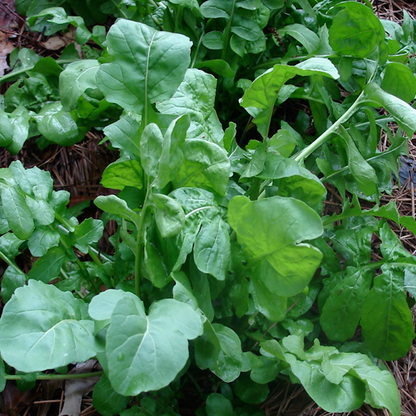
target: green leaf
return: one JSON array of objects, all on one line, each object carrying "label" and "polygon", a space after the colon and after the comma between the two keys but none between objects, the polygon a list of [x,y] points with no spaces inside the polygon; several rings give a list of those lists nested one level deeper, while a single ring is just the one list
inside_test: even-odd
[{"label": "green leaf", "polygon": [[262,356],[258,356],[252,353],[245,353],[249,355],[250,363],[251,367],[250,378],[255,382],[259,384],[266,384],[275,380],[278,375],[282,370],[282,366],[280,363],[273,359]]},{"label": "green leaf", "polygon": [[348,372],[356,376],[366,384],[367,391],[365,401],[375,408],[387,408],[393,416],[398,416],[401,414],[400,399],[395,379],[387,369],[381,369],[373,364],[370,358],[364,354],[356,353],[340,353],[330,355],[324,357],[322,368],[326,378],[332,377],[337,373],[342,377]]},{"label": "green leaf", "polygon": [[163,257],[159,249],[150,239],[148,235],[145,241],[144,254],[145,277],[149,279],[154,287],[158,288],[162,288],[166,286],[171,280],[171,278]]},{"label": "green leaf", "polygon": [[109,372],[108,377],[114,389],[120,394],[134,396],[144,391],[158,390],[171,383],[185,365],[188,358],[188,339],[194,339],[202,333],[202,323],[200,314],[194,311],[190,306],[171,299],[166,299],[153,303],[146,316],[142,302],[138,298],[134,299],[127,298],[118,301],[111,318],[111,323],[107,332],[106,353],[108,361]]},{"label": "green leaf", "polygon": [[199,232],[196,237],[194,249],[194,256],[195,264],[201,272],[210,274],[219,280],[225,280],[228,271],[230,260],[230,246],[229,231],[227,226],[220,216],[217,216],[211,220],[213,221],[203,222]]},{"label": "green leaf", "polygon": [[135,187],[142,190],[143,184],[143,170],[138,160],[133,159],[121,158],[118,160],[108,165],[104,170],[101,182],[104,187],[108,188],[121,190],[128,186]]},{"label": "green leaf", "polygon": [[348,154],[348,166],[358,186],[363,193],[368,196],[374,195],[378,189],[377,185],[378,179],[374,169],[363,157],[357,148],[354,142],[346,130],[343,127],[341,130],[342,134],[341,136],[344,141],[345,142]]},{"label": "green leaf", "polygon": [[118,289],[109,289],[93,297],[92,301],[89,305],[88,310],[89,316],[93,319],[97,321],[106,321],[110,320],[116,306],[119,300],[124,299],[132,299],[136,302],[138,298],[132,293],[128,292]]},{"label": "green leaf", "polygon": [[10,145],[13,139],[13,127],[9,118],[8,114],[6,113],[1,109],[0,110],[0,145],[1,147],[5,147]]},{"label": "green leaf", "polygon": [[83,362],[96,355],[97,349],[93,333],[93,321],[88,320],[87,307],[83,301],[74,298],[70,292],[62,292],[54,286],[33,280],[29,280],[28,286],[18,288],[10,301],[5,305],[0,322],[0,349],[2,356],[7,363],[20,371],[29,372],[48,370],[67,365],[73,362]]},{"label": "green leaf", "polygon": [[399,98],[408,103],[413,100],[416,94],[416,79],[411,69],[405,65],[400,63],[392,62],[387,65],[385,70],[383,79],[381,84],[381,88],[385,91]]},{"label": "green leaf", "polygon": [[20,161],[15,161],[10,164],[10,170],[12,171],[14,178],[17,182],[22,190],[27,194],[34,197],[39,200],[43,200],[47,201],[52,195],[53,185],[53,181],[49,172],[40,169],[36,167],[29,169],[24,168]]},{"label": "green leaf", "polygon": [[213,50],[222,50],[224,46],[223,37],[223,36],[222,32],[218,31],[212,31],[205,34],[202,40],[202,44],[208,49]]},{"label": "green leaf", "polygon": [[0,392],[3,392],[5,388],[6,384],[6,380],[5,376],[6,376],[5,366],[3,361],[0,356]]},{"label": "green leaf", "polygon": [[173,182],[176,188],[183,187],[198,187],[203,189],[212,190],[221,195],[225,195],[230,171],[230,163],[227,154],[224,149],[214,143],[211,143],[201,139],[186,140],[183,151],[185,159],[177,176]]},{"label": "green leaf", "polygon": [[255,382],[246,374],[242,374],[235,383],[234,387],[234,391],[237,397],[241,400],[246,403],[254,404],[258,404],[262,403],[266,400],[270,393],[269,388],[267,384],[260,384]]},{"label": "green leaf", "polygon": [[294,355],[286,353],[285,358],[290,365],[292,371],[300,381],[307,392],[316,403],[328,412],[348,412],[357,409],[364,403],[365,395],[365,387],[363,382],[357,378],[349,374],[345,374],[339,383],[335,384],[328,381],[321,369],[321,365],[317,363],[297,360]]},{"label": "green leaf", "polygon": [[60,269],[65,261],[66,257],[66,252],[62,247],[58,246],[59,247],[52,247],[44,256],[37,260],[28,274],[28,278],[36,280],[41,281],[45,283],[49,283],[53,279],[59,276],[60,272]]},{"label": "green leaf", "polygon": [[414,131],[416,131],[416,110],[400,99],[384,91],[376,84],[372,82],[367,85],[364,90],[365,94],[365,98],[371,102],[375,102],[376,104],[385,108],[394,118],[398,124],[406,133],[408,137],[412,137]]},{"label": "green leaf", "polygon": [[312,206],[315,206],[320,203],[326,194],[326,190],[321,181],[316,176],[292,159],[288,159],[281,156],[271,149],[270,149],[266,156],[264,168],[257,176],[263,179],[279,179],[279,196],[293,197],[302,201]]},{"label": "green leaf", "polygon": [[[89,40],[91,36],[91,32],[86,28],[85,23],[83,18],[78,16],[68,16],[64,8],[60,7],[49,7],[52,5],[47,2],[47,6],[37,13],[30,16],[29,23],[34,26],[37,17],[46,17],[45,21],[52,23],[59,26],[71,24],[77,28],[75,35],[75,40],[78,44],[83,45]],[[36,26],[41,26],[42,18],[40,22],[38,21]]]},{"label": "green leaf", "polygon": [[173,289],[173,298],[178,301],[188,304],[194,309],[198,309],[198,300],[194,294],[189,280],[185,273],[181,271],[177,272],[172,272],[171,276],[175,282],[175,285]]},{"label": "green leaf", "polygon": [[190,124],[190,118],[185,114],[172,121],[165,134],[163,140],[162,152],[160,157],[158,171],[158,179],[157,184],[160,188],[164,188],[169,182],[173,181],[180,169],[184,159],[183,152],[183,148]]},{"label": "green leaf", "polygon": [[385,33],[382,25],[371,9],[364,4],[351,2],[345,2],[339,5],[344,8],[335,17],[329,31],[329,42],[334,51],[342,55],[347,55],[363,58],[370,56],[373,52],[384,40]]},{"label": "green leaf", "polygon": [[190,117],[191,123],[186,136],[187,139],[204,139],[221,145],[224,133],[214,108],[217,81],[213,76],[197,69],[187,69],[184,79],[172,97],[168,100],[157,104],[158,110],[165,114],[170,114],[178,116],[187,113]]},{"label": "green leaf", "polygon": [[23,145],[28,137],[29,133],[29,122],[31,117],[27,109],[22,106],[18,106],[13,112],[9,114],[9,118],[11,123],[13,127],[13,141],[7,146],[7,150],[14,155],[18,154],[18,152],[22,149]]},{"label": "green leaf", "polygon": [[361,317],[361,310],[366,296],[369,291],[372,282],[373,274],[372,270],[364,270],[347,268],[347,276],[342,279],[331,291],[326,301],[322,310],[320,321],[322,328],[329,339],[343,342],[353,337]]},{"label": "green leaf", "polygon": [[55,211],[46,201],[33,198],[27,195],[25,199],[27,205],[30,210],[33,217],[36,225],[46,226],[52,224],[55,219]]},{"label": "green leaf", "polygon": [[395,268],[387,268],[383,268],[383,273],[374,279],[374,285],[365,300],[362,311],[361,326],[365,344],[374,356],[384,360],[395,360],[406,355],[415,336],[413,325],[412,316],[406,301],[406,295],[403,289],[403,272]]},{"label": "green leaf", "polygon": [[113,146],[122,150],[131,156],[140,156],[140,135],[139,133],[140,123],[128,115],[124,115],[116,122],[104,128],[104,133],[110,141]]},{"label": "green leaf", "polygon": [[[259,263],[258,267],[265,285],[273,293],[280,296],[293,296],[303,290],[313,276],[322,259],[321,252],[308,244],[300,244],[301,241],[314,239],[322,235],[323,230],[320,218],[316,213],[304,203],[292,198],[275,197],[251,202],[245,201],[243,197],[236,197],[230,201],[228,214],[229,222],[236,232],[238,241],[246,246],[252,256],[251,264]],[[305,230],[304,224],[309,224]]]},{"label": "green leaf", "polygon": [[82,253],[87,254],[89,249],[89,245],[92,244],[97,243],[102,236],[103,235],[104,225],[102,221],[88,218],[75,228],[72,242],[75,247],[79,249]]},{"label": "green leaf", "polygon": [[241,104],[253,118],[253,122],[257,125],[258,130],[264,139],[266,139],[275,103],[279,92],[285,82],[297,75],[303,76],[320,75],[334,78],[338,78],[338,72],[333,64],[328,60],[324,58],[310,58],[295,66],[281,65],[276,65],[255,79],[250,87],[245,92],[240,102]]},{"label": "green leaf", "polygon": [[76,108],[79,97],[89,88],[95,89],[97,87],[96,82],[96,75],[100,65],[97,60],[92,60],[87,59],[76,62],[70,63],[60,75],[59,80],[59,86],[61,101],[65,111],[70,111]]},{"label": "green leaf", "polygon": [[294,38],[305,47],[306,51],[310,54],[318,48],[319,44],[319,39],[317,35],[313,31],[309,29],[305,26],[301,24],[296,23],[284,27],[279,29],[279,35],[282,36],[286,34],[291,36]]},{"label": "green leaf", "polygon": [[232,78],[235,76],[235,72],[226,61],[219,59],[214,59],[210,60],[205,60],[201,62],[197,62],[194,66],[194,68],[198,69],[203,68],[207,68],[211,70],[218,75],[223,77],[226,78]]},{"label": "green leaf", "polygon": [[19,271],[14,267],[8,266],[4,273],[2,277],[1,286],[1,296],[4,303],[7,303],[17,288],[22,287],[25,285],[27,278],[25,274]]},{"label": "green leaf", "polygon": [[151,104],[168,99],[172,96],[181,82],[190,63],[190,54],[191,42],[183,35],[157,31],[141,23],[120,19],[111,28],[107,37],[108,52],[113,58],[112,62],[101,65],[97,75],[97,85],[104,94],[109,102],[117,103],[126,110],[140,113]]},{"label": "green leaf", "polygon": [[217,393],[213,393],[208,396],[206,403],[206,412],[207,416],[234,416],[233,408],[231,403],[228,399],[221,395]]},{"label": "green leaf", "polygon": [[35,257],[41,257],[45,255],[50,248],[55,247],[59,245],[60,238],[59,233],[54,230],[47,228],[39,228],[41,227],[35,229],[35,230],[30,237],[28,243],[28,247],[31,253]]},{"label": "green leaf", "polygon": [[29,238],[34,229],[34,222],[32,214],[26,203],[23,195],[14,187],[10,187],[1,183],[0,184],[0,191],[1,199],[5,216],[11,229],[19,239],[24,240]]},{"label": "green leaf", "polygon": [[162,238],[172,237],[179,234],[185,222],[185,215],[181,206],[177,201],[163,194],[153,194],[152,198],[156,205],[155,216],[156,223]]},{"label": "green leaf", "polygon": [[143,131],[140,143],[141,164],[145,173],[153,180],[157,177],[159,165],[159,163],[162,153],[164,138],[159,128],[155,123],[150,123],[152,124],[147,125]]},{"label": "green leaf", "polygon": [[114,195],[109,195],[107,196],[99,196],[94,200],[94,204],[103,211],[108,213],[117,215],[121,217],[134,223],[138,223],[139,219],[139,215],[129,208],[126,202]]},{"label": "green leaf", "polygon": [[111,386],[110,382],[105,374],[101,376],[101,377],[97,384],[94,386],[93,395],[93,406],[101,415],[106,416],[110,416],[117,415],[126,408],[130,400],[130,397],[124,396],[119,394],[115,392]]},{"label": "green leaf", "polygon": [[79,141],[79,134],[77,125],[70,113],[64,110],[62,104],[59,102],[51,104],[46,104],[35,118],[37,122],[37,126],[40,133],[48,140],[54,143],[56,143],[62,146],[71,146]]},{"label": "green leaf", "polygon": [[0,252],[7,257],[12,258],[14,259],[19,253],[19,249],[23,242],[23,240],[21,240],[15,235],[11,233],[7,233],[5,234],[0,236]]},{"label": "green leaf", "polygon": [[268,288],[264,280],[261,269],[255,266],[251,275],[250,284],[250,292],[253,298],[256,310],[263,314],[266,318],[273,322],[278,322],[284,319],[288,308],[287,301],[287,297],[279,296]]},{"label": "green leaf", "polygon": [[204,369],[208,368],[222,380],[227,383],[231,382],[237,379],[242,371],[243,359],[243,354],[241,348],[241,342],[237,334],[231,328],[218,324],[212,324],[205,322],[205,334],[195,341],[195,355],[196,363],[199,368]]}]

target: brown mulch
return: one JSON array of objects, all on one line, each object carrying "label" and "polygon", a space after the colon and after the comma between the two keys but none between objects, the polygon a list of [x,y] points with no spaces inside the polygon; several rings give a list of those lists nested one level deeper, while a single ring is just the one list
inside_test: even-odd
[{"label": "brown mulch", "polygon": [[[86,201],[93,201],[95,197],[108,192],[100,184],[101,175],[106,166],[118,158],[118,153],[108,149],[106,145],[99,144],[103,137],[102,132],[90,131],[82,142],[70,147],[51,146],[41,151],[37,147],[33,140],[29,140],[18,156],[13,156],[4,149],[0,149],[0,167],[7,167],[14,160],[20,160],[26,168],[36,166],[50,172],[54,181],[54,190],[67,190],[71,194],[70,204]],[[301,386],[281,381],[263,405],[266,415],[287,416],[388,416],[387,410],[373,409],[366,405],[358,410],[348,413],[327,413],[312,401]],[[49,49],[42,35],[35,35],[25,30],[25,21],[15,12],[14,0],[0,0],[0,70],[1,66],[2,41],[4,50],[9,47],[5,39],[17,46],[30,48],[40,55],[59,58],[59,52]],[[31,415],[36,413],[41,414],[58,414],[63,404],[63,394],[58,398],[52,394],[48,400],[44,400],[46,396],[41,394],[49,388],[46,382],[38,384],[36,391],[19,392],[12,383],[1,396],[0,410],[6,403],[11,414]],[[387,364],[396,379],[401,395],[403,416],[416,416],[416,343],[406,357]],[[416,20],[416,2],[400,0],[370,0],[376,13],[379,17],[401,23],[404,9]],[[412,186],[399,188],[396,183],[391,196],[383,195],[382,204],[395,199],[400,215],[415,216],[415,196]],[[392,227],[408,251],[416,256],[416,237],[408,230],[391,223]],[[93,408],[90,396],[83,399],[82,415],[98,414]],[[416,137],[409,141],[409,157],[416,161]],[[85,216],[99,218],[100,213],[91,202],[91,207],[86,209]],[[335,192],[330,201],[334,209],[341,209],[341,204]],[[111,251],[107,239],[102,248],[105,251]],[[1,93],[5,92],[8,83],[1,86]],[[111,235],[113,230],[107,228],[107,235]],[[382,140],[381,145],[388,146]]]}]

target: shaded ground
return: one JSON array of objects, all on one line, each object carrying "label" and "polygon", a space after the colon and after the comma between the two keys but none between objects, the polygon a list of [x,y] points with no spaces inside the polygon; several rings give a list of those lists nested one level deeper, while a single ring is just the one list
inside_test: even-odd
[{"label": "shaded ground", "polygon": [[[6,167],[14,160],[21,160],[26,168],[36,166],[50,172],[54,180],[54,190],[68,190],[71,195],[70,204],[94,200],[97,196],[109,192],[99,184],[104,168],[118,157],[118,153],[110,150],[104,145],[98,145],[103,138],[102,133],[94,131],[88,133],[83,141],[71,147],[65,148],[55,145],[40,152],[33,140],[28,141],[18,156],[13,156],[4,149],[0,149],[0,167]],[[33,389],[21,392],[11,382],[0,396],[0,414],[17,415],[34,415],[43,416],[60,414],[64,403],[64,395],[61,383],[41,382]],[[14,0],[0,0],[0,76],[8,67],[6,58],[13,46],[30,48],[40,55],[57,58],[60,54],[54,49],[60,42],[71,42],[70,38],[55,39],[53,43],[46,43],[42,36],[25,31],[25,21],[14,12]],[[326,416],[335,415],[324,411],[312,401],[301,386],[294,386],[282,380],[263,405],[266,415],[287,416]],[[400,390],[403,416],[416,416],[416,342],[405,358],[387,364],[395,377]],[[416,20],[416,3],[412,1],[394,0],[370,0],[379,17],[401,23],[404,8],[412,18]],[[400,215],[415,215],[415,185],[410,181],[400,188],[395,184],[392,197],[387,195],[382,198],[383,204],[395,199]],[[416,237],[410,232],[392,223],[391,225],[408,251],[416,255]],[[374,416],[388,415],[387,411],[373,409],[366,405],[353,412],[336,415]],[[336,192],[328,188],[329,196],[325,207],[330,212],[341,211],[341,201]],[[82,416],[98,414],[92,405],[91,394],[82,399]],[[409,159],[416,162],[416,135],[409,143]],[[92,204],[84,213],[89,217],[98,218],[100,214]],[[188,405],[196,405],[202,398],[190,391]],[[111,249],[105,237],[100,250],[107,251]],[[192,414],[191,410],[184,405],[183,415]],[[379,146],[386,147],[388,143],[382,138]],[[107,236],[112,234],[113,230],[106,228]],[[1,86],[2,94],[7,87],[7,83]],[[23,265],[24,272],[28,271],[29,265]],[[0,263],[0,276],[4,272]]]}]

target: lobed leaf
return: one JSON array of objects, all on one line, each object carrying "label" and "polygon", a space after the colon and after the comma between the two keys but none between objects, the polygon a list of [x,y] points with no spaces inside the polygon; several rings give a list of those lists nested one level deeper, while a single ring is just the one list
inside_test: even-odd
[{"label": "lobed leaf", "polygon": [[5,305],[0,322],[0,349],[2,356],[7,363],[20,371],[26,372],[41,371],[61,367],[73,362],[83,362],[94,356],[97,351],[96,342],[93,335],[94,322],[88,319],[86,304],[82,300],[75,299],[71,293],[61,291],[52,285],[48,285],[39,281],[29,280],[28,286],[18,288],[10,301]]}]

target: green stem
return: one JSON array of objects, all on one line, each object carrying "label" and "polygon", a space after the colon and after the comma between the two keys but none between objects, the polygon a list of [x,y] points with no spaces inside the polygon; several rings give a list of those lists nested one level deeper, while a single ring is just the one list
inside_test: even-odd
[{"label": "green stem", "polygon": [[194,66],[196,61],[200,46],[202,42],[203,36],[204,38],[205,31],[203,31],[200,37],[195,51],[194,54],[190,68],[192,69]]},{"label": "green stem", "polygon": [[[80,379],[84,379],[94,377],[99,377],[103,375],[105,371],[99,371],[95,372],[88,373],[72,374],[56,374],[50,375],[48,374],[38,375],[35,380],[59,380]],[[24,380],[25,376],[23,375],[6,375],[3,377],[7,380]]]},{"label": "green stem", "polygon": [[233,3],[231,11],[229,20],[228,20],[226,28],[224,34],[225,34],[224,39],[224,45],[221,59],[226,61],[226,60],[230,38],[231,29],[232,23],[235,7],[236,0],[234,0]]},{"label": "green stem", "polygon": [[140,219],[137,225],[136,251],[135,266],[135,292],[138,297],[140,297],[141,274],[140,271],[140,260],[142,252],[143,243],[144,225],[145,218],[148,205],[149,192],[151,188],[151,185],[147,187],[146,197],[145,197],[142,210],[140,214]]},{"label": "green stem", "polygon": [[332,134],[336,132],[338,128],[352,116],[355,112],[364,99],[364,93],[362,92],[353,104],[336,122],[312,143],[296,155],[294,158],[295,162],[301,163],[311,154],[328,140]]},{"label": "green stem", "polygon": [[98,251],[98,250],[91,246],[88,246],[89,251],[90,250],[105,261],[106,262],[114,263],[113,262],[113,260],[108,257],[104,254]]},{"label": "green stem", "polygon": [[65,219],[59,214],[55,211],[55,218],[66,228],[68,232],[74,232],[75,230],[75,228]]},{"label": "green stem", "polygon": [[[13,71],[7,74],[0,77],[0,84],[1,84],[11,78],[15,77],[15,76],[23,74],[34,69],[35,65],[32,65],[25,68],[19,70]],[[71,63],[79,60],[81,59],[57,59],[56,62],[61,65]]]},{"label": "green stem", "polygon": [[92,247],[88,247],[88,252],[90,256],[93,260],[96,265],[98,266],[102,266],[102,263],[99,258],[97,254],[90,248]]},{"label": "green stem", "polygon": [[174,22],[175,28],[175,33],[181,33],[177,31],[179,30],[178,29],[179,23],[180,22],[182,21],[182,17],[183,11],[182,7],[178,6],[176,6],[175,9],[175,24]]},{"label": "green stem", "polygon": [[7,263],[9,267],[11,267],[19,274],[21,274],[25,276],[26,282],[28,279],[28,278],[26,274],[9,259],[5,254],[0,251],[0,257],[3,261]]}]

